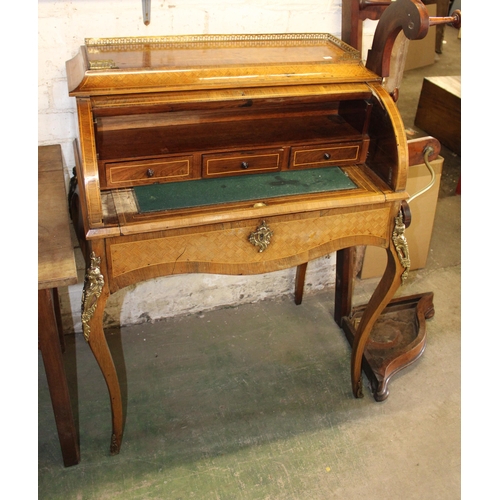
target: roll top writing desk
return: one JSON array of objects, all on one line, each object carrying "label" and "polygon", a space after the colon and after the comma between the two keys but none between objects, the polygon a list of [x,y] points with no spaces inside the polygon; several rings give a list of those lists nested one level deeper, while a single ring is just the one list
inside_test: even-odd
[{"label": "roll top writing desk", "polygon": [[[70,95],[76,97],[80,142],[75,142],[77,186],[70,199],[72,217],[86,261],[87,268],[82,299],[82,328],[107,383],[112,407],[112,454],[119,453],[123,431],[123,408],[117,375],[103,330],[103,318],[107,297],[125,286],[157,277],[182,273],[259,274],[297,266],[296,302],[300,304],[307,261],[359,245],[375,245],[387,249],[387,269],[358,323],[353,341],[351,372],[353,395],[360,397],[363,352],[372,327],[409,270],[401,207],[407,195],[408,150],[403,124],[392,97],[383,88],[381,76],[363,66],[358,52],[330,34],[274,34],[266,35],[227,35],[171,36],[147,38],[87,39],[76,57],[66,63]],[[344,284],[338,270],[335,321],[349,315],[350,299],[339,296]]]}]

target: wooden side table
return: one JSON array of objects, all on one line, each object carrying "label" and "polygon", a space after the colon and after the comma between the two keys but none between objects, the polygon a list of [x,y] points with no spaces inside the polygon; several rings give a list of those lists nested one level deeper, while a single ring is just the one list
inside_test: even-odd
[{"label": "wooden side table", "polygon": [[77,273],[73,247],[71,242],[68,206],[64,182],[62,156],[60,145],[39,146],[38,151],[38,329],[38,341],[44,364],[60,442],[64,465],[68,467],[79,463],[80,453],[77,431],[72,411],[66,375],[62,355],[64,344],[61,326],[57,288],[77,283]]}]

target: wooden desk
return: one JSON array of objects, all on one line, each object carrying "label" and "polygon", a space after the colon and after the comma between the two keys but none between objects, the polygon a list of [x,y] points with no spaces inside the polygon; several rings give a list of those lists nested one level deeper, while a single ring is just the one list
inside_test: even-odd
[{"label": "wooden desk", "polygon": [[[296,304],[301,302],[307,263],[337,250],[337,276],[335,319],[339,325],[350,314],[352,282],[350,249],[358,245],[375,245],[387,250],[387,268],[357,325],[352,342],[351,381],[354,397],[362,397],[362,360],[371,329],[407,274],[408,264],[402,207],[407,195],[408,149],[404,127],[393,99],[382,86],[381,77],[361,65],[359,53],[330,34],[277,34],[109,39],[91,39],[67,65],[69,92],[76,98],[80,136],[75,145],[77,187],[71,198],[72,217],[87,265],[83,294],[82,320],[83,332],[107,382],[112,412],[111,454],[119,453],[123,432],[123,411],[119,381],[103,329],[103,317],[108,295],[141,281],[179,273],[257,274],[297,267]],[[156,205],[158,198],[171,202],[177,193],[186,191],[204,192],[207,199],[173,205]],[[349,184],[332,180],[327,190],[315,190],[333,170]],[[224,198],[237,184],[245,185],[240,198]],[[140,200],[155,197],[155,209],[149,212]],[[262,194],[249,186],[251,180],[262,184]],[[316,172],[316,180],[304,182],[305,174]],[[287,185],[298,189],[292,193],[280,189]]]},{"label": "wooden desk", "polygon": [[[423,155],[423,150],[409,151],[404,126],[395,103],[397,92],[389,94],[382,79],[388,76],[394,39],[401,30],[412,40],[426,35],[431,20],[419,0],[390,1],[380,20],[365,67],[357,51],[329,33],[200,35],[87,39],[77,55],[66,63],[69,95],[76,98],[80,139],[75,142],[76,178],[70,200],[72,218],[87,265],[82,302],[82,331],[105,378],[110,398],[112,418],[111,454],[119,453],[123,434],[123,410],[119,380],[103,329],[105,306],[110,294],[141,281],[181,273],[256,274],[296,267],[295,302],[301,304],[307,262],[336,251],[337,257],[334,318],[352,344],[351,384],[354,397],[362,397],[362,365],[372,366],[366,358],[370,333],[411,267],[404,230],[410,221],[406,188],[409,159]],[[352,315],[353,246],[374,245],[387,250],[387,267],[367,306]],[[425,344],[423,333],[416,342],[398,346],[397,371],[420,355]],[[332,180],[328,189],[318,190],[300,172],[318,169],[318,186],[321,172],[348,177],[350,186]],[[214,187],[234,192],[242,176],[251,176],[264,187],[261,192],[250,187],[237,198],[210,191]],[[385,349],[377,368],[394,373],[390,349]],[[385,399],[387,376],[383,374],[380,385],[377,371],[374,375],[378,401]],[[196,203],[173,202],[179,192],[188,193],[196,185]],[[147,196],[164,198],[170,203],[147,210],[143,202]],[[432,307],[428,302],[412,323],[422,325]],[[272,190],[288,183],[295,191]],[[372,342],[373,350],[388,346],[385,342]],[[179,190],[154,186],[169,183],[179,186]],[[180,188],[181,183],[194,183],[189,189]],[[148,194],[139,191],[155,187]],[[459,21],[459,17],[439,22]]]},{"label": "wooden desk", "polygon": [[61,326],[57,288],[77,283],[77,274],[73,246],[71,241],[67,198],[64,181],[62,157],[60,145],[39,146],[38,151],[38,330],[39,346],[44,364],[60,442],[64,465],[69,466],[77,464],[81,460],[77,432],[73,416],[62,355],[62,350],[64,343]]}]

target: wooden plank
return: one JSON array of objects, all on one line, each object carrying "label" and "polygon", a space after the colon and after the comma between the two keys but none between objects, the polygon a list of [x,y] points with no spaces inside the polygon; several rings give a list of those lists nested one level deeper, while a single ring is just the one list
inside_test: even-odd
[{"label": "wooden plank", "polygon": [[62,286],[66,286],[77,283],[77,274],[73,246],[71,241],[68,205],[64,181],[62,157],[60,145],[39,146],[38,151],[39,172],[38,177],[38,289],[55,288]]}]

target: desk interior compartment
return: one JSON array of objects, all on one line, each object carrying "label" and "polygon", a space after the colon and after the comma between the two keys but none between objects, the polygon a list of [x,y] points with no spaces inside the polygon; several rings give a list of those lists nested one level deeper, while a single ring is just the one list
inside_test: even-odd
[{"label": "desk interior compartment", "polygon": [[366,99],[338,100],[331,96],[322,96],[321,98],[275,99],[249,99],[232,102],[212,102],[202,105],[195,103],[172,106],[170,110],[152,113],[149,107],[131,112],[118,107],[111,116],[108,111],[95,119],[95,133],[101,185],[104,189],[209,177],[274,172],[282,170],[364,163],[369,141],[367,131],[371,105]]}]

